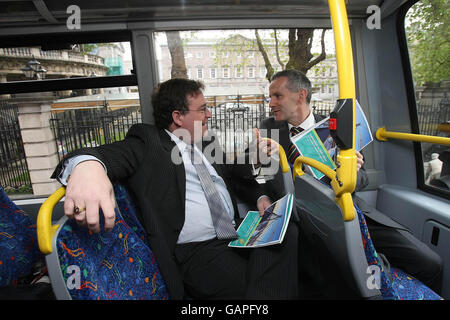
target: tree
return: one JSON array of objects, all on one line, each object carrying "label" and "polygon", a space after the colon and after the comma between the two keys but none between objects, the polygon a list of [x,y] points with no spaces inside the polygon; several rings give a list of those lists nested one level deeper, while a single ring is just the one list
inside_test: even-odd
[{"label": "tree", "polygon": [[[316,56],[311,52],[313,43],[314,33],[314,29],[297,28],[297,29],[288,29],[288,41],[287,45],[288,51],[288,61],[283,63],[280,51],[283,46],[280,46],[278,35],[278,30],[274,29],[273,37],[275,44],[275,55],[278,62],[282,69],[293,69],[301,71],[306,74],[310,69],[322,61],[326,59],[325,44],[325,35],[326,29],[323,29],[321,35],[321,53]],[[265,66],[267,71],[266,78],[270,81],[271,78],[275,71],[269,58],[266,47],[260,37],[258,29],[255,29],[255,33],[257,46],[265,62]]]},{"label": "tree", "polygon": [[450,77],[450,60],[448,59],[450,51],[450,30],[449,26],[450,4],[449,0],[423,0],[418,2],[408,11],[406,19],[406,32],[411,60],[411,64],[414,80],[417,86],[423,85],[428,82],[439,82]]},{"label": "tree", "polygon": [[[253,40],[239,34],[234,35],[226,38],[216,44],[216,62],[222,65],[232,65],[234,62],[231,57],[227,58],[226,52],[232,52],[240,54],[242,67],[255,61],[248,53],[255,52],[260,53],[263,59],[266,70],[266,77],[269,81],[274,73],[280,69],[295,69],[306,73],[312,68],[327,58],[325,50],[325,35],[326,29],[322,29],[320,45],[321,49],[320,54],[312,54],[314,35],[314,29],[285,29],[281,30],[275,29],[268,36],[267,31],[264,37],[261,37],[260,30],[254,29],[255,39]],[[284,33],[284,37],[280,36]]]},{"label": "tree", "polygon": [[171,78],[187,78],[187,70],[184,55],[184,51],[182,42],[179,31],[166,31],[165,33],[167,38],[168,48],[171,56],[172,64],[171,74]]}]

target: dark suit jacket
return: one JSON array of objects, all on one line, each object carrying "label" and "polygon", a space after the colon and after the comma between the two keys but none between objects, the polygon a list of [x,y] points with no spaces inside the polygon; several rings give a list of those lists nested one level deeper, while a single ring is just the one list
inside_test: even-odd
[{"label": "dark suit jacket", "polygon": [[[108,177],[114,182],[118,181],[125,184],[135,204],[144,227],[148,233],[150,245],[156,258],[172,299],[182,299],[184,295],[183,281],[174,259],[174,251],[179,234],[183,226],[185,218],[185,198],[186,188],[185,171],[183,163],[176,165],[171,159],[172,149],[179,154],[178,148],[166,132],[148,124],[138,124],[131,127],[125,139],[119,142],[94,148],[83,148],[69,154],[67,158],[81,154],[94,155],[106,165]],[[224,180],[231,197],[236,215],[238,212],[234,186],[240,186],[239,193],[242,200],[255,202],[264,193],[255,181],[245,181],[240,179],[244,166],[238,166],[212,163],[213,167]],[[51,177],[56,178],[61,171],[62,161]],[[205,146],[215,142],[205,142]],[[222,149],[215,149],[220,153]]]}]

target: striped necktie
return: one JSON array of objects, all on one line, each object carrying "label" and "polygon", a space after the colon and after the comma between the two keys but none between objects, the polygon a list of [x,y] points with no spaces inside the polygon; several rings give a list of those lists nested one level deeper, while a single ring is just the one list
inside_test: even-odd
[{"label": "striped necktie", "polygon": [[194,150],[194,146],[188,145],[187,148],[189,148],[191,161],[196,170],[210,210],[213,223],[216,233],[218,239],[237,239],[237,234],[233,226],[232,221],[225,208],[219,193],[206,166],[203,162],[200,154]]},{"label": "striped necktie", "polygon": [[[292,142],[291,140],[290,143],[288,151],[288,158],[289,162],[293,165],[296,159],[300,154],[298,150]],[[293,127],[290,129],[290,133],[292,137],[303,131],[305,129],[298,127]]]}]

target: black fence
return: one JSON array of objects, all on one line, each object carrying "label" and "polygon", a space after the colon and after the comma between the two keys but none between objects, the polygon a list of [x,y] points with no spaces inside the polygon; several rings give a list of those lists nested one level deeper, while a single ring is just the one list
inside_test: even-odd
[{"label": "black fence", "polygon": [[140,106],[122,106],[108,107],[106,103],[101,107],[70,109],[60,109],[52,114],[51,123],[51,127],[55,136],[60,160],[69,152],[84,147],[92,147],[122,140],[125,136],[129,128],[134,124],[142,122],[140,110]]},{"label": "black fence", "polygon": [[14,105],[10,105],[3,101],[0,101],[0,185],[9,193],[17,192],[26,193],[31,192],[32,188],[30,178],[26,161],[24,148],[21,135],[18,118],[18,107]]},{"label": "black fence", "polygon": [[[210,103],[210,108],[212,115],[208,123],[208,128],[214,130],[218,137],[222,147],[229,156],[233,157],[238,153],[243,152],[253,138],[253,128],[258,128],[261,121],[266,118],[272,115],[267,102],[263,99],[259,99],[260,103],[250,103],[255,101],[238,100],[233,99],[226,102],[218,103],[214,98],[214,102]],[[333,103],[320,102],[312,103],[313,112],[325,115],[328,115],[334,106]]]}]

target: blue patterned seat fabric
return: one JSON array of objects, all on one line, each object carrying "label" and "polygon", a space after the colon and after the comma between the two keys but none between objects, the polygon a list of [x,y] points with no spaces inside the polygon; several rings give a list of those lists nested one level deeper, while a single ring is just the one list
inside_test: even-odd
[{"label": "blue patterned seat fabric", "polygon": [[[97,234],[92,233],[85,227],[80,227],[73,221],[67,220],[59,233],[57,241],[57,247],[62,273],[72,299],[95,300],[103,300],[107,299],[120,300],[132,299],[141,300],[167,300],[169,296],[153,253],[147,244],[146,233],[136,217],[135,209],[125,188],[117,183],[114,187],[117,204],[115,226],[111,232],[101,232]],[[78,283],[74,275],[77,268],[80,272],[80,278]],[[104,224],[103,213],[100,213],[100,220],[102,231]]]},{"label": "blue patterned seat fabric", "polygon": [[36,225],[32,223],[31,219],[10,199],[0,185],[0,287],[11,286],[17,285],[19,279],[29,275],[34,264],[41,258],[37,243]]},{"label": "blue patterned seat fabric", "polygon": [[380,271],[380,289],[383,299],[390,300],[440,300],[442,298],[429,288],[416,279],[408,275],[401,270],[396,268],[390,268],[388,276],[384,269],[379,256],[376,251],[370,236],[364,216],[361,210],[355,205],[355,208],[359,221],[365,254],[369,266],[376,266]]}]

